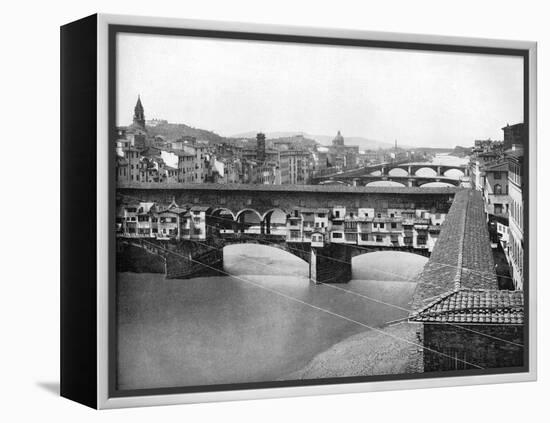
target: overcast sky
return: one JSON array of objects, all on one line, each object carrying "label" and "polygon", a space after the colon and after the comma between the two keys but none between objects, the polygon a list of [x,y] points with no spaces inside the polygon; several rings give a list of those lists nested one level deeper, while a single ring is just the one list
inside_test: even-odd
[{"label": "overcast sky", "polygon": [[473,140],[485,138],[502,139],[502,126],[523,121],[523,67],[521,58],[485,55],[421,52],[385,49],[320,46],[151,35],[118,34],[117,125],[127,125],[131,122],[137,95],[141,95],[147,119],[158,118],[213,131],[224,136],[251,131],[301,131],[317,135],[332,135],[341,129],[343,136],[359,136],[392,143],[396,138],[401,145],[444,147],[473,144]]}]

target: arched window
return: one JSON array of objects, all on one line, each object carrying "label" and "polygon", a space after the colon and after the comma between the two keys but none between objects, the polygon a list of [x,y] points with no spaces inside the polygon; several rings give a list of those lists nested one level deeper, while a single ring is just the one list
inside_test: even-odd
[{"label": "arched window", "polygon": [[501,195],[502,193],[502,188],[500,184],[495,184],[494,189],[494,194],[497,195]]}]

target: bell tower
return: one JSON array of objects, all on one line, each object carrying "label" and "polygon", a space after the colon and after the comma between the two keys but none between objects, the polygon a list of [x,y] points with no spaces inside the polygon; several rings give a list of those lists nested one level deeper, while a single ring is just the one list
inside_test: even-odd
[{"label": "bell tower", "polygon": [[141,128],[145,130],[145,120],[144,109],[139,95],[138,94],[138,99],[136,105],[134,109],[133,123],[136,125],[140,126]]}]

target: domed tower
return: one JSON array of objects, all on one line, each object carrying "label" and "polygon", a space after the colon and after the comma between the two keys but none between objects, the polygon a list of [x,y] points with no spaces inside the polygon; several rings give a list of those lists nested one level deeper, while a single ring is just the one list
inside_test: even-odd
[{"label": "domed tower", "polygon": [[332,144],[335,146],[343,146],[344,144],[344,138],[341,134],[340,129],[337,133],[336,137],[333,139]]},{"label": "domed tower", "polygon": [[134,125],[140,126],[144,131],[145,129],[145,120],[144,109],[139,95],[138,94],[138,99],[136,105],[134,109],[134,114],[133,121]]}]

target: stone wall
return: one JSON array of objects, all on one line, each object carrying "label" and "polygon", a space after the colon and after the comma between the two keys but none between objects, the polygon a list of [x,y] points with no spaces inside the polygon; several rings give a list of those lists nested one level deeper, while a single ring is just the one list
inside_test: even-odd
[{"label": "stone wall", "polygon": [[523,363],[523,325],[470,325],[432,324],[424,323],[423,328],[423,340],[425,349],[423,353],[424,372],[471,369],[477,368],[464,363],[467,362],[484,368],[521,367]]},{"label": "stone wall", "polygon": [[117,272],[150,273],[165,273],[165,259],[161,256],[151,253],[140,247],[129,244],[125,244],[117,242],[116,267]]}]

